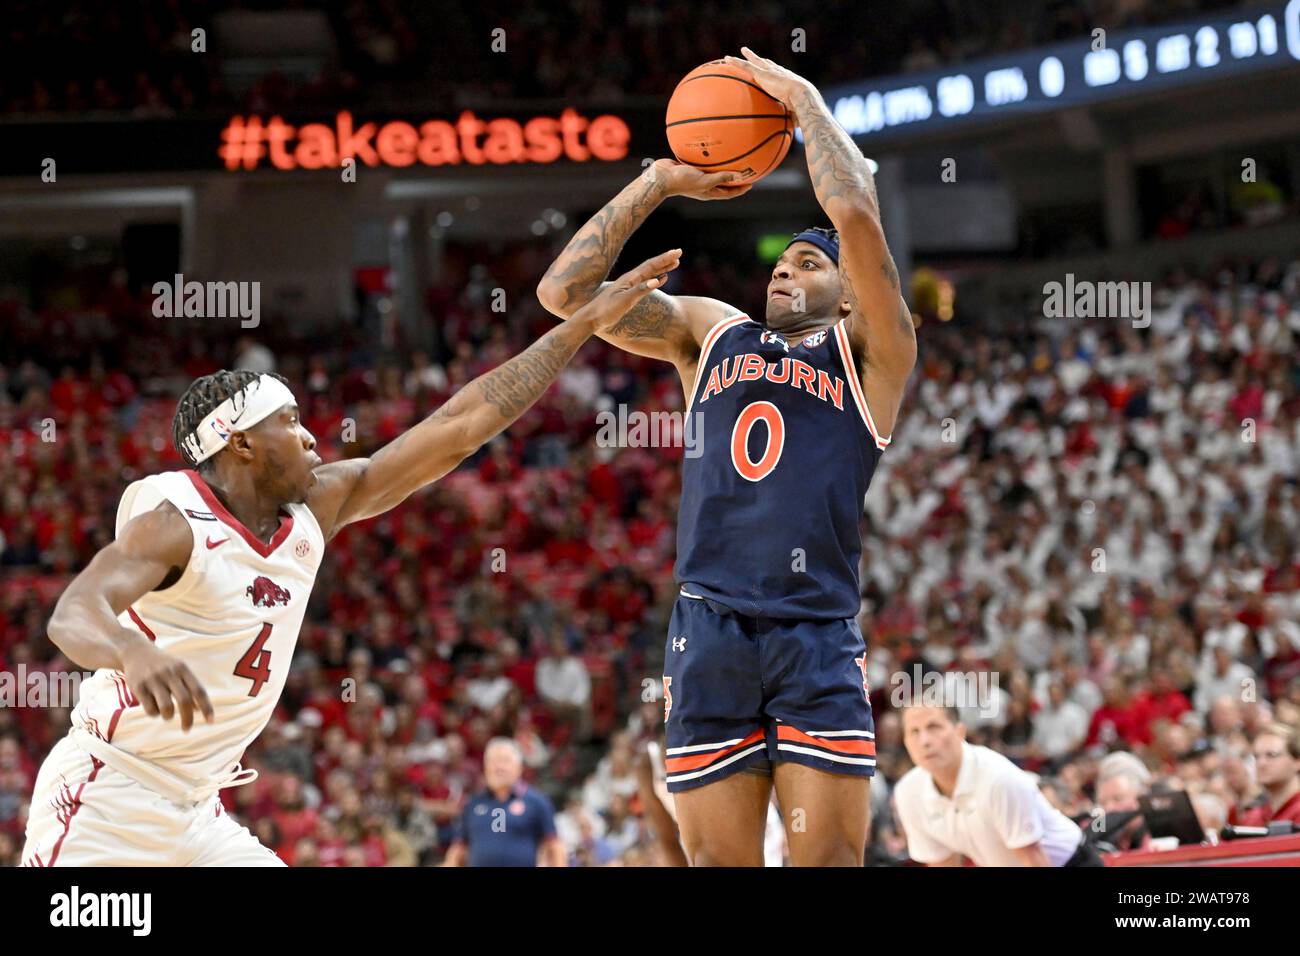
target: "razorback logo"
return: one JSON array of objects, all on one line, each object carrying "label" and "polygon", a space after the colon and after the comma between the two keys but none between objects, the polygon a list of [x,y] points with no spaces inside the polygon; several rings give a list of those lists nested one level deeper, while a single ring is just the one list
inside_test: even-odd
[{"label": "razorback logo", "polygon": [[272,607],[278,604],[288,605],[291,596],[289,591],[264,576],[258,576],[246,590],[246,595],[251,596],[253,606]]}]

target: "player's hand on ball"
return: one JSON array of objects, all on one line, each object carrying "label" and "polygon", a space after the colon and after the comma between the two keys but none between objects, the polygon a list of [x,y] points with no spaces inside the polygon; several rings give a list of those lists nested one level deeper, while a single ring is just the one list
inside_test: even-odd
[{"label": "player's hand on ball", "polygon": [[771,60],[759,56],[747,47],[741,47],[744,59],[731,56],[724,57],[724,61],[728,64],[748,72],[756,83],[768,94],[778,100],[789,110],[795,111],[795,100],[799,94],[813,88],[811,83],[802,77]]},{"label": "player's hand on ball", "polygon": [[149,716],[159,716],[168,721],[179,711],[182,731],[188,731],[193,723],[195,711],[201,711],[209,723],[214,719],[214,711],[207,693],[186,664],[151,644],[136,646],[123,661],[123,671],[128,687]]},{"label": "player's hand on ball", "polygon": [[652,181],[663,185],[668,196],[682,196],[702,201],[735,198],[748,192],[753,183],[739,186],[726,185],[733,180],[740,178],[740,174],[734,171],[710,173],[693,166],[670,159],[660,159],[647,169],[646,175]]},{"label": "player's hand on ball", "polygon": [[609,283],[589,302],[578,310],[570,321],[590,322],[597,332],[605,331],[612,327],[633,307],[652,291],[663,284],[665,276],[679,265],[682,249],[674,249],[649,259]]}]

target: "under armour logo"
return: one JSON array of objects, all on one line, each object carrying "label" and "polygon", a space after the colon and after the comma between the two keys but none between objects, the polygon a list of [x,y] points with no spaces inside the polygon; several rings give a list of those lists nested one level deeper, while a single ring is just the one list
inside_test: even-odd
[{"label": "under armour logo", "polygon": [[679,652],[684,651],[686,647],[687,639],[685,635],[677,638],[673,638],[672,643],[673,650]]}]

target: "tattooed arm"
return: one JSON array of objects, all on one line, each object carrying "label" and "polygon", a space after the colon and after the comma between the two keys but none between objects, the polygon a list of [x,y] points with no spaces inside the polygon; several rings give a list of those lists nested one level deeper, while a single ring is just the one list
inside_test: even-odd
[{"label": "tattooed arm", "polygon": [[522,353],[468,383],[428,418],[405,432],[368,459],[356,459],[320,465],[308,502],[327,538],[347,524],[377,515],[394,507],[418,489],[442,477],[522,415],[549,387],[567,363],[591,335],[610,327],[662,283],[661,276],[677,267],[682,250],[673,250],[648,260],[609,284],[568,321],[548,331]]},{"label": "tattooed arm", "polygon": [[[663,158],[651,166],[590,219],[574,236],[537,286],[538,299],[549,312],[566,319],[597,294],[631,233],[636,230],[665,198],[677,195],[703,200],[731,198],[745,194],[751,186],[730,187],[724,184],[735,174],[727,173],[709,174]],[[673,296],[657,291],[646,297],[611,328],[597,332],[600,338],[633,353],[676,363],[681,371],[685,365],[692,369],[698,348],[709,328],[735,310],[714,298]]]},{"label": "tattooed arm", "polygon": [[808,81],[745,48],[745,59],[726,57],[727,62],[750,71],[759,85],[792,109],[803,134],[811,180],[817,198],[840,235],[840,270],[846,298],[852,310],[847,326],[862,377],[869,409],[883,436],[892,432],[903,390],[916,360],[916,339],[911,314],[901,294],[898,271],[886,243],[873,176],[865,158],[846,132],[839,126],[816,88]]}]

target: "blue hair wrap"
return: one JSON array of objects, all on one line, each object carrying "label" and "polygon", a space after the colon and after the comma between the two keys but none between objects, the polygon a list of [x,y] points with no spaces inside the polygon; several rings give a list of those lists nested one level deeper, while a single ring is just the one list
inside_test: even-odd
[{"label": "blue hair wrap", "polygon": [[806,230],[796,234],[786,248],[795,243],[801,241],[808,242],[816,246],[822,251],[837,265],[839,260],[839,243],[818,232]]}]

